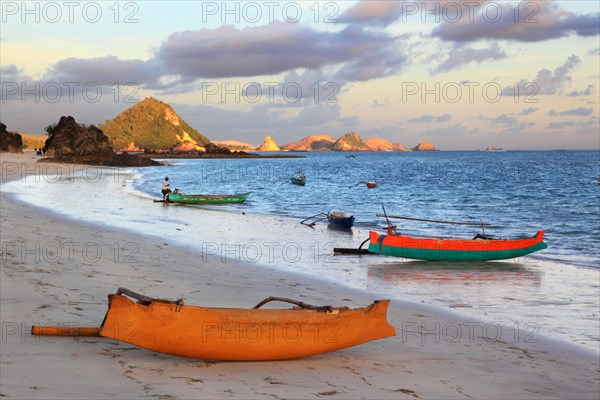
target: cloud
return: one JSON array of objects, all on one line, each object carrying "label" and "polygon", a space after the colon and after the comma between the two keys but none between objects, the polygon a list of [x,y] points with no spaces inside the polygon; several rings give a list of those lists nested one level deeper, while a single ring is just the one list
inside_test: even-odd
[{"label": "cloud", "polygon": [[468,130],[468,129],[460,124],[456,124],[447,127],[437,128],[421,132],[418,136],[427,138],[444,137],[450,137],[455,138],[465,136]]},{"label": "cloud", "polygon": [[539,109],[537,108],[530,107],[523,110],[519,113],[516,115],[528,115],[537,111]]},{"label": "cloud", "polygon": [[155,56],[165,65],[169,72],[196,78],[223,78],[273,75],[300,68],[312,70],[334,65],[347,63],[338,74],[348,80],[366,80],[389,75],[397,71],[406,59],[398,49],[397,38],[386,33],[367,31],[355,26],[349,26],[337,32],[319,31],[297,24],[274,22],[267,25],[238,29],[230,25],[225,25],[215,29],[203,29],[196,31],[185,31],[173,34],[161,45]]},{"label": "cloud", "polygon": [[114,56],[105,56],[107,57],[91,58],[86,59],[78,58],[68,58],[60,61],[50,67],[46,73],[43,79],[48,81],[67,82],[76,82],[82,84],[93,83],[107,86],[114,85],[115,83],[123,85],[129,83],[140,85],[150,83],[155,83],[165,72],[161,64],[153,60],[147,61],[138,59],[128,60],[122,60]]},{"label": "cloud", "polygon": [[16,65],[12,64],[8,65],[7,65],[0,67],[0,76],[2,77],[2,81],[5,81],[12,78],[22,76],[23,70],[22,68],[18,68]]},{"label": "cloud", "polygon": [[437,117],[436,116],[435,122],[438,123],[447,122],[451,120],[452,118],[453,117],[449,114],[444,114]]},{"label": "cloud", "polygon": [[596,56],[600,56],[600,47],[597,48],[593,49],[592,49],[587,52],[586,55]]},{"label": "cloud", "polygon": [[499,125],[507,127],[514,126],[518,124],[518,120],[516,118],[509,116],[505,114],[502,114],[501,116],[495,117],[480,116],[479,119],[482,120],[491,122],[492,125],[495,126]]},{"label": "cloud", "polygon": [[496,117],[490,117],[482,115],[478,116],[480,120],[490,122],[493,127],[499,126],[511,131],[518,130],[523,130],[530,126],[534,126],[536,123],[524,121],[520,121],[513,117],[506,114],[502,114]]},{"label": "cloud", "polygon": [[538,71],[535,79],[531,80],[522,79],[518,82],[516,88],[515,85],[505,87],[502,91],[502,95],[507,96],[526,96],[534,98],[536,95],[547,94],[555,94],[561,91],[565,85],[569,84],[573,79],[567,74],[582,62],[576,55],[571,55],[564,64],[556,68],[553,72],[547,69],[542,69]]},{"label": "cloud", "polygon": [[572,128],[577,126],[578,125],[576,121],[565,121],[563,122],[553,122],[549,123],[546,129],[559,129]]},{"label": "cloud", "polygon": [[421,115],[420,117],[416,118],[412,118],[407,121],[410,123],[430,123],[434,121],[435,117],[432,115]]},{"label": "cloud", "polygon": [[593,83],[587,86],[587,88],[583,91],[578,91],[576,90],[566,94],[566,96],[573,97],[585,96],[589,96],[592,94],[594,87]]},{"label": "cloud", "polygon": [[[92,83],[104,86],[134,84],[145,89],[162,91],[167,94],[175,94],[205,90],[205,82],[201,78],[218,79],[272,75],[288,72],[284,79],[271,79],[275,84],[301,86],[300,98],[330,96],[337,94],[347,82],[371,80],[396,74],[408,61],[400,42],[401,38],[382,32],[372,32],[352,25],[336,32],[319,31],[296,24],[275,22],[264,26],[237,29],[227,24],[218,28],[179,32],[169,36],[149,60],[133,59],[120,59],[114,56],[90,58],[69,58],[59,61],[48,68],[42,80],[50,82],[75,82],[81,85]],[[14,76],[20,71],[15,65],[3,66],[3,76]],[[268,91],[264,81],[260,84]]]},{"label": "cloud", "polygon": [[365,1],[363,0],[347,10],[340,16],[340,23],[349,23],[362,24],[372,26],[386,26],[394,22],[402,15],[403,9],[403,1]]},{"label": "cloud", "polygon": [[555,110],[550,110],[547,115],[554,116],[589,116],[593,114],[593,109],[591,108],[586,108],[580,107],[578,108],[564,111],[560,112],[556,112]]},{"label": "cloud", "polygon": [[407,122],[412,123],[433,123],[431,122],[440,123],[451,121],[452,117],[450,114],[444,114],[437,116],[424,114],[417,118],[417,117],[409,119]]},{"label": "cloud", "polygon": [[312,132],[323,129],[327,124],[336,126],[344,124],[345,120],[341,116],[339,105],[321,104],[314,104],[299,108],[298,112],[290,113],[288,108],[282,107],[274,107],[273,104],[256,104],[248,110],[233,110],[205,104],[196,105],[182,104],[171,104],[177,113],[189,124],[212,140],[229,139],[233,131],[236,139],[257,142],[261,141],[267,133],[273,135],[278,142],[292,140],[293,135],[308,136],[307,131]]},{"label": "cloud", "polygon": [[462,17],[457,21],[445,19],[432,31],[432,36],[445,40],[460,42],[476,41],[481,39],[510,40],[525,42],[535,42],[559,38],[574,34],[585,37],[598,35],[600,31],[598,21],[600,13],[592,13],[584,15],[577,15],[571,12],[563,10],[555,1],[530,1],[517,3],[517,7],[511,2],[482,1],[484,2],[472,2],[480,5],[474,7],[472,15],[467,12],[466,6]]},{"label": "cloud", "polygon": [[593,139],[598,140],[598,131],[599,127],[597,118],[592,120],[582,121],[573,121],[553,122],[549,123],[545,129],[549,130],[560,131],[558,130],[588,136]]},{"label": "cloud", "polygon": [[433,74],[448,71],[454,69],[471,62],[481,63],[487,60],[497,60],[506,58],[507,57],[506,53],[496,42],[487,48],[481,49],[464,48],[456,47],[449,51],[447,58],[434,69],[429,72]]},{"label": "cloud", "polygon": [[379,101],[378,99],[373,99],[373,102],[371,106],[373,108],[382,108],[389,107],[390,105],[389,98],[387,97],[385,97],[383,101]]}]

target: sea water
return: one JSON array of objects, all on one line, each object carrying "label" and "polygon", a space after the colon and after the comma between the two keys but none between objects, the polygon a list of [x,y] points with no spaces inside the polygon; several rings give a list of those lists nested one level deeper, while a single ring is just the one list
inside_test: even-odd
[{"label": "sea water", "polygon": [[[64,171],[54,177],[52,167],[47,168],[48,179],[20,179],[3,185],[3,190],[16,192],[20,199],[84,221],[117,226],[151,235],[161,235],[210,255],[213,259],[229,262],[246,262],[313,275],[387,297],[433,306],[514,329],[521,338],[531,339],[540,333],[600,352],[600,184],[600,152],[594,151],[357,153],[298,153],[306,158],[282,159],[173,159],[168,166],[121,170],[97,170],[89,168],[65,176]],[[451,263],[414,261],[382,256],[333,256],[333,247],[358,247],[368,236],[368,230],[384,231],[387,221],[375,215],[384,210],[389,214],[423,219],[491,224],[487,227],[431,223],[390,219],[404,235],[469,238],[480,232],[500,238],[531,236],[544,229],[547,250],[516,259],[496,262]],[[161,182],[168,175],[172,186],[190,194],[252,193],[246,204],[221,206],[165,206],[150,199],[160,197]],[[311,228],[298,224],[303,218],[339,208],[357,217],[352,231],[331,230],[323,220]],[[308,181],[304,187],[289,184],[289,176],[304,174]],[[368,190],[364,181],[378,181],[378,187]]]}]

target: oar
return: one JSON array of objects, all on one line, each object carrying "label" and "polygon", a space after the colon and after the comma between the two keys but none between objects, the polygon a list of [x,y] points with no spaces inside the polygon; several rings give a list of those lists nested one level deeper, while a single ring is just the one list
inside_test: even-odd
[{"label": "oar", "polygon": [[464,225],[473,226],[493,226],[490,224],[479,223],[469,222],[462,222],[448,221],[434,220],[408,217],[389,215],[381,214],[377,214],[376,217],[382,217],[400,219],[417,221],[437,223],[448,224]]}]

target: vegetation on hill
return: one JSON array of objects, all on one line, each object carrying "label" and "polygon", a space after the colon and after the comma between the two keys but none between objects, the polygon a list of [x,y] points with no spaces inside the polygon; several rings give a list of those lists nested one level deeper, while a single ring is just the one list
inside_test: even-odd
[{"label": "vegetation on hill", "polygon": [[153,98],[147,98],[141,102],[124,111],[115,118],[107,121],[99,127],[109,139],[111,145],[116,151],[123,150],[139,149],[150,150],[170,150],[183,145],[200,150],[211,141],[191,127],[177,115],[171,106]]}]

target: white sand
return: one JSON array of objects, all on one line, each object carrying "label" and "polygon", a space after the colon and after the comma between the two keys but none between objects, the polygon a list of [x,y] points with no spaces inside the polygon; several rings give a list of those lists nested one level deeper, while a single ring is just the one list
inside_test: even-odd
[{"label": "white sand", "polygon": [[[502,329],[502,337],[496,338],[497,326],[489,326],[482,332],[482,324],[469,329],[469,321],[410,304],[393,302],[387,319],[397,328],[398,336],[331,353],[297,360],[270,362],[213,362],[175,357],[155,353],[104,338],[43,338],[30,336],[31,324],[68,323],[99,326],[107,307],[106,296],[121,286],[156,297],[184,298],[187,304],[249,308],[268,295],[283,295],[311,303],[356,306],[366,305],[378,296],[309,277],[248,264],[209,259],[204,263],[200,254],[184,247],[179,247],[162,240],[69,220],[18,202],[5,193],[0,193],[1,248],[0,315],[2,326],[0,377],[0,396],[10,398],[220,398],[433,398],[597,399],[600,391],[598,355],[538,336],[535,344],[514,337],[514,331]],[[2,183],[13,167],[33,169],[33,154],[9,155],[2,153]],[[133,260],[125,259],[133,243],[139,249]],[[102,251],[101,259],[95,260],[98,248]],[[456,328],[462,329],[460,337],[455,339]],[[419,332],[423,326],[430,332]]]}]

